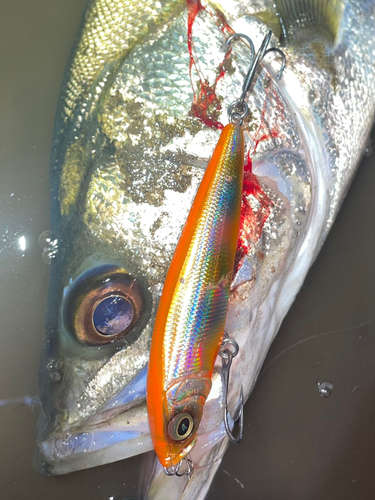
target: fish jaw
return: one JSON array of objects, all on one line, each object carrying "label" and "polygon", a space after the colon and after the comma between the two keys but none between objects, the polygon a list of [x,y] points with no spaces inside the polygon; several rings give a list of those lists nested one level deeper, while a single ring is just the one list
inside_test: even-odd
[{"label": "fish jaw", "polygon": [[[89,467],[93,467],[148,451],[152,449],[152,445],[147,422],[147,413],[145,404],[147,364],[130,383],[115,397],[107,402],[101,412],[96,412],[94,416],[88,419],[71,424],[67,423],[63,428],[59,424],[52,425],[50,420],[42,415],[40,423],[38,441],[38,449],[34,458],[34,466],[41,472],[48,475],[58,475]],[[45,423],[45,429],[41,423]]]},{"label": "fish jaw", "polygon": [[[52,279],[52,289],[54,293],[50,295],[50,307],[47,324],[50,328],[47,333],[47,342],[40,368],[39,383],[42,405],[42,412],[39,421],[37,458],[35,464],[38,469],[44,469],[48,473],[58,473],[59,467],[66,471],[70,467],[77,467],[76,463],[82,463],[82,455],[103,455],[111,444],[121,440],[137,442],[149,428],[140,424],[142,413],[139,408],[146,393],[139,386],[139,379],[145,376],[145,368],[148,360],[149,332],[146,318],[152,316],[152,297],[142,277],[138,275],[137,280],[143,289],[145,300],[142,307],[145,314],[138,325],[138,334],[134,328],[130,334],[111,343],[109,339],[103,345],[104,335],[98,345],[87,344],[77,336],[77,331],[71,327],[80,317],[79,309],[85,304],[81,297],[91,297],[86,292],[86,285],[95,293],[111,282],[110,274],[116,280],[120,268],[130,275],[121,265],[108,263],[110,259],[105,264],[98,259],[88,259],[80,268],[62,291],[55,286],[56,282]],[[121,389],[127,391],[117,406],[121,409],[106,408]],[[119,427],[119,419],[125,408],[130,418]],[[52,269],[53,276],[61,261],[57,260]],[[113,292],[120,293],[118,285],[113,282]],[[71,305],[77,301],[78,313],[74,313],[76,307]],[[116,422],[112,418],[114,414],[118,417]],[[98,279],[99,289],[94,283]],[[60,297],[60,301],[51,299]]]},{"label": "fish jaw", "polygon": [[[153,446],[148,425],[148,418],[145,400],[147,369],[147,365],[131,383],[122,390],[113,400],[109,401],[103,411],[82,425],[67,429],[63,432],[46,433],[45,437],[39,437],[38,449],[34,458],[34,464],[37,470],[44,474],[51,475],[59,475],[124,459],[152,450]],[[198,447],[194,445],[194,459],[199,457],[199,463],[203,463],[206,450],[212,448],[211,444],[222,440],[226,436],[223,424],[223,413],[224,405],[223,401],[221,367],[219,360],[215,367],[212,379],[212,388],[206,400],[205,410],[198,433]]]}]

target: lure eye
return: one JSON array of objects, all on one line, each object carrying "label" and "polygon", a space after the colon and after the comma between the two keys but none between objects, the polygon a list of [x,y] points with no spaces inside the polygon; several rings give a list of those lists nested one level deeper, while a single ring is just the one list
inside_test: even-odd
[{"label": "lure eye", "polygon": [[119,267],[107,265],[94,268],[84,273],[72,283],[67,292],[64,307],[64,323],[81,343],[92,345],[109,344],[125,336],[132,330],[139,320],[144,308],[144,296],[140,286],[135,278]]},{"label": "lure eye", "polygon": [[178,441],[184,440],[190,436],[193,430],[194,425],[194,421],[192,417],[189,413],[181,413],[174,416],[170,421],[168,425],[168,433],[171,439]]}]

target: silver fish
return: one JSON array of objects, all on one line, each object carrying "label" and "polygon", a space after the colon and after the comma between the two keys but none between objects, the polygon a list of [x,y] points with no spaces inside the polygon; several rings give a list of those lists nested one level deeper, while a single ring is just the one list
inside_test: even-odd
[{"label": "silver fish", "polygon": [[[249,34],[258,48],[268,28],[273,30],[272,46],[282,42],[288,65],[279,83],[276,79],[280,63],[277,57],[264,61],[247,101],[252,113],[245,126],[249,157],[245,178],[242,229],[226,327],[227,332],[241,347],[231,369],[229,409],[235,414],[241,386],[248,398],[266,354],[282,320],[291,305],[334,220],[367,141],[375,109],[375,51],[367,42],[375,36],[374,2],[316,0],[308,3],[296,0],[259,1],[225,0],[201,3],[197,0],[134,1],[90,1],[61,92],[57,113],[51,171],[52,193],[52,229],[59,249],[52,263],[45,346],[39,376],[42,411],[39,427],[36,463],[47,474],[61,474],[126,458],[152,449],[145,405],[145,379],[152,326],[165,274],[195,193],[226,117],[226,108],[240,95],[243,78],[249,66],[250,50],[239,42],[228,56],[224,50],[225,41],[233,31]],[[147,499],[203,499],[229,443],[223,425],[223,399],[221,363],[218,359],[197,442],[190,456],[196,466],[191,480],[166,477],[156,462],[147,483]]]}]

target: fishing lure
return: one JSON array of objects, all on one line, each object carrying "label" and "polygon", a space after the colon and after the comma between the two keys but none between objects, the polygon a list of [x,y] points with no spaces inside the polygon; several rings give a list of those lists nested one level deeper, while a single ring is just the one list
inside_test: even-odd
[{"label": "fishing lure", "polygon": [[[271,30],[265,38],[256,57],[252,40],[243,34],[234,34],[227,40],[227,49],[234,38],[245,38],[251,47],[252,63],[244,82],[241,97],[228,108],[230,123],[224,127],[200,185],[176,248],[167,274],[156,317],[152,339],[147,381],[147,402],[149,425],[155,451],[167,474],[177,474],[182,461],[194,446],[205,402],[211,388],[211,381],[215,360],[220,351],[223,360],[224,398],[227,399],[230,366],[233,358],[238,353],[238,345],[233,339],[223,338],[239,230],[243,179],[244,147],[243,120],[250,111],[244,99],[250,88],[259,61],[270,51],[277,51],[284,57],[278,79],[285,66],[284,54],[277,48],[267,48],[271,35]],[[224,418],[225,427],[230,440],[238,443],[242,436],[243,422],[242,410],[243,398],[241,393],[240,424],[240,433],[236,438],[231,434],[226,407]],[[189,460],[187,474],[191,474],[191,464]]]}]

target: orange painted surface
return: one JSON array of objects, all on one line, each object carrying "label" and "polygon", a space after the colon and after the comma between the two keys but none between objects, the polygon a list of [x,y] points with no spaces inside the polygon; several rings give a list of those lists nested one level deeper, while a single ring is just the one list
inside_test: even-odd
[{"label": "orange painted surface", "polygon": [[[166,325],[170,322],[171,310],[176,318],[177,301],[182,299],[181,283],[185,282],[184,273],[194,257],[194,250],[198,237],[202,239],[202,233],[199,228],[208,226],[212,219],[218,220],[222,227],[216,242],[218,256],[208,254],[212,262],[224,255],[224,259],[218,261],[218,265],[225,270],[225,279],[210,281],[208,276],[202,288],[204,294],[218,286],[217,296],[224,288],[225,296],[229,298],[229,289],[233,270],[239,227],[243,176],[244,141],[241,127],[229,124],[223,130],[199,187],[171,262],[166,278],[156,317],[152,339],[147,382],[147,402],[150,430],[155,450],[163,466],[169,467],[179,462],[188,452],[194,444],[196,436],[196,429],[193,435],[183,441],[174,441],[169,438],[167,431],[167,425],[172,415],[170,410],[171,402],[167,400],[166,392],[175,382],[190,377],[198,382],[200,377],[211,379],[214,364],[224,330],[227,302],[220,303],[221,311],[226,310],[220,316],[218,325],[213,325],[215,336],[209,337],[210,332],[206,332],[204,338],[199,338],[199,332],[183,330],[185,337],[176,338],[176,342],[196,342],[198,346],[194,352],[200,351],[195,365],[207,361],[201,371],[182,372],[175,378],[171,376],[170,362],[174,339],[167,338]],[[216,299],[212,296],[217,292],[211,292],[209,299],[213,304]],[[203,409],[206,395],[198,401]],[[217,203],[217,210],[212,213],[212,203]],[[179,411],[190,411],[187,403],[186,408]],[[216,263],[212,268],[217,269]]]}]

